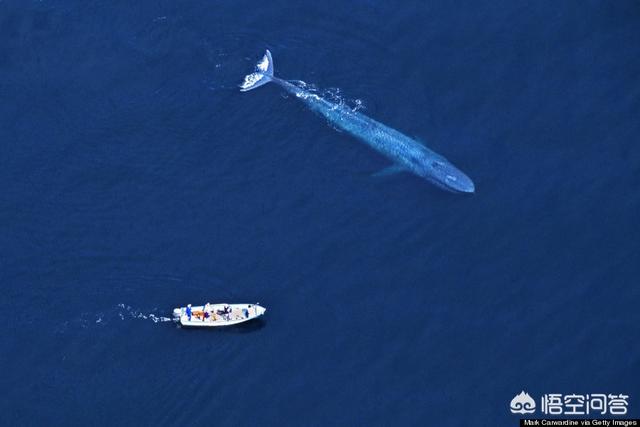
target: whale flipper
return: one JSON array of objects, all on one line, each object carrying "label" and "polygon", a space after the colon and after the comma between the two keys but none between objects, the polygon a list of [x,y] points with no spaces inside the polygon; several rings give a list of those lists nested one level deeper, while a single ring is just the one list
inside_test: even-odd
[{"label": "whale flipper", "polygon": [[403,172],[407,172],[407,170],[404,166],[396,164],[387,167],[373,174],[372,176],[377,177],[384,177],[392,175]]},{"label": "whale flipper", "polygon": [[239,87],[242,92],[251,90],[270,82],[274,74],[273,61],[270,51],[268,49],[261,60],[256,66],[255,72],[245,76],[243,83]]}]

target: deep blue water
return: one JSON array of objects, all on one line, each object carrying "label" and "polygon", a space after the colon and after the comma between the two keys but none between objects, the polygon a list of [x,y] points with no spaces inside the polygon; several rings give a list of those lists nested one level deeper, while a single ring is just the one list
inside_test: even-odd
[{"label": "deep blue water", "polygon": [[[507,409],[515,393],[622,393],[630,395],[629,415],[640,416],[640,143],[640,2],[584,2],[472,1],[453,2],[305,1],[44,1],[0,1],[0,307],[4,314],[0,348],[1,425],[274,425],[461,425],[513,426],[518,418]],[[347,134],[338,132],[274,85],[241,94],[236,87],[268,47],[273,53],[277,75],[315,85],[323,94],[366,107],[362,112],[424,142],[465,171],[477,184],[475,196],[447,194],[415,176],[371,177],[389,162]],[[268,308],[264,321],[231,330],[182,331],[169,322],[153,322],[149,315],[167,316],[174,306],[208,301],[260,302]]]}]

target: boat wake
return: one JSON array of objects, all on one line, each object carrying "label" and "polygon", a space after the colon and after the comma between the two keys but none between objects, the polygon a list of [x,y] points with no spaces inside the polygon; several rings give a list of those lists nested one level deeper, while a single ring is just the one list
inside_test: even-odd
[{"label": "boat wake", "polygon": [[154,323],[167,322],[173,321],[170,317],[161,316],[156,314],[157,308],[153,310],[154,312],[149,313],[145,313],[136,309],[132,308],[131,306],[121,303],[116,306],[120,309],[118,315],[121,320],[129,318],[147,320],[153,321]]},{"label": "boat wake", "polygon": [[141,310],[123,303],[121,303],[109,310],[97,312],[84,312],[79,314],[76,318],[62,322],[56,329],[56,333],[62,333],[68,330],[77,328],[86,329],[105,326],[132,320],[139,320],[157,323],[171,322],[172,318],[161,315],[159,309],[155,308],[152,310]]}]

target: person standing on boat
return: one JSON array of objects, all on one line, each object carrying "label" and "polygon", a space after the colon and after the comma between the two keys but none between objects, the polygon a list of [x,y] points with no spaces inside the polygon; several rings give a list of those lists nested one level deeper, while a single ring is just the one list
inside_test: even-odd
[{"label": "person standing on boat", "polygon": [[186,313],[188,317],[189,321],[191,321],[192,313],[191,304],[188,304],[187,308],[186,309]]}]

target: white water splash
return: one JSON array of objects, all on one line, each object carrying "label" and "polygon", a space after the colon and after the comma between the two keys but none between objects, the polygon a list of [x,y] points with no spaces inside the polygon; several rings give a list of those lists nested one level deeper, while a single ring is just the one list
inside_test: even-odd
[{"label": "white water splash", "polygon": [[[129,318],[146,320],[150,320],[156,323],[164,322],[168,322],[172,320],[171,318],[159,315],[153,312],[149,313],[145,313],[139,310],[132,308],[131,306],[121,303],[116,306],[120,309],[118,313],[118,317],[122,320]],[[154,309],[155,312],[158,309]]]},{"label": "white water splash", "polygon": [[101,327],[133,319],[146,320],[156,323],[170,322],[172,319],[159,313],[157,308],[149,312],[136,309],[128,305],[121,303],[109,310],[98,312],[84,312],[78,313],[76,317],[56,325],[54,329],[56,333],[63,333],[72,329],[87,329],[95,327]]},{"label": "white water splash", "polygon": [[304,90],[311,96],[320,97],[336,105],[336,108],[341,107],[346,107],[355,112],[356,111],[365,110],[366,108],[364,101],[358,98],[350,98],[344,95],[342,89],[333,87],[325,89],[320,89],[315,85],[307,83],[301,80],[291,80],[290,82]]}]

